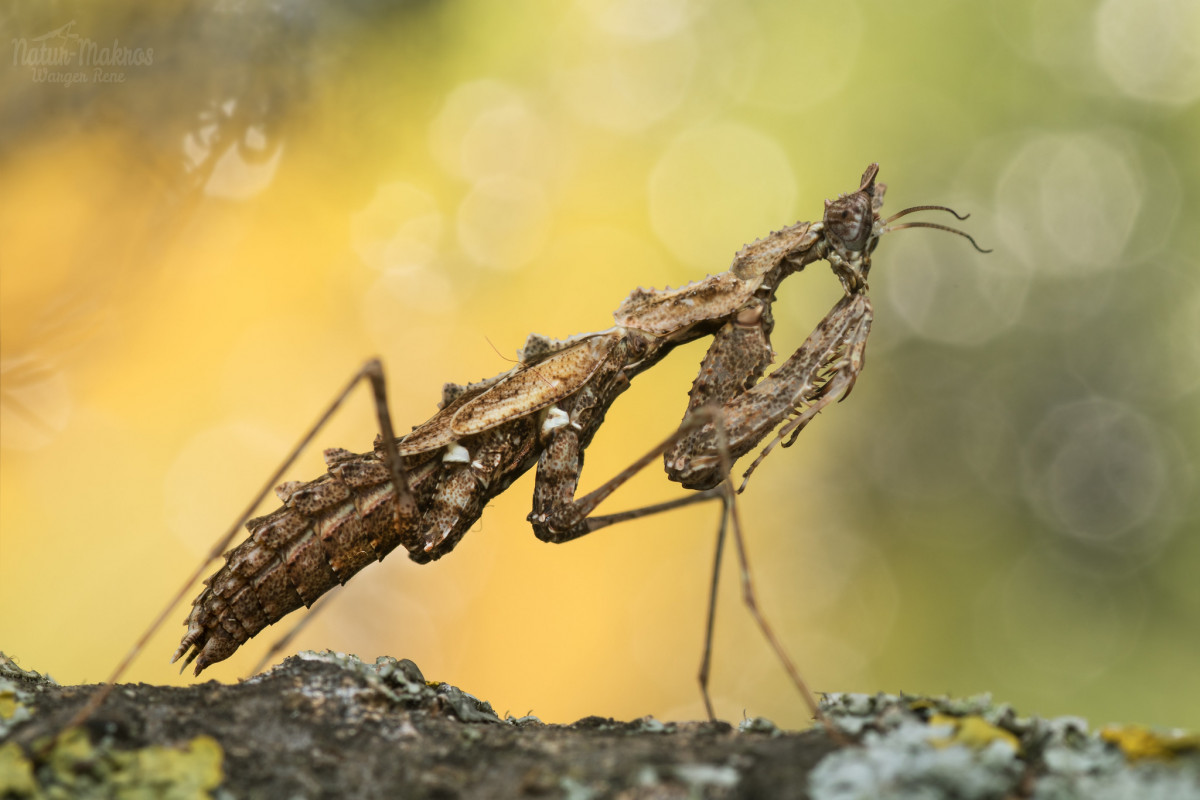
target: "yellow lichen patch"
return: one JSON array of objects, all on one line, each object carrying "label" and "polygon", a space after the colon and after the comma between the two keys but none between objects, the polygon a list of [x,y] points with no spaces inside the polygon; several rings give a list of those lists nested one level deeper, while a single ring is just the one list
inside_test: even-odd
[{"label": "yellow lichen patch", "polygon": [[132,753],[134,759],[123,773],[127,780],[114,778],[114,782],[130,785],[170,787],[173,795],[180,797],[208,797],[208,791],[218,787],[223,779],[222,760],[223,754],[219,744],[209,736],[200,736],[193,739],[185,749],[150,747]]},{"label": "yellow lichen patch", "polygon": [[131,751],[115,750],[103,744],[93,745],[85,732],[75,728],[59,737],[49,755],[46,769],[39,772],[39,779],[50,782],[44,789],[66,790],[74,796],[90,796],[99,792],[104,796],[177,798],[181,800],[208,798],[224,779],[222,765],[223,753],[219,744],[209,736],[197,736],[181,748],[153,746]]},{"label": "yellow lichen patch", "polygon": [[1200,751],[1200,734],[1160,733],[1139,724],[1125,726],[1107,726],[1100,731],[1100,737],[1105,741],[1117,745],[1129,760],[1152,759],[1168,760],[1182,753]]},{"label": "yellow lichen patch", "polygon": [[11,742],[0,746],[0,797],[16,796],[20,797],[33,796],[37,788],[33,774],[32,764],[25,756],[20,746],[15,743]]},{"label": "yellow lichen patch", "polygon": [[80,767],[88,765],[95,759],[95,751],[85,731],[80,728],[72,728],[61,734],[53,743],[53,749],[49,752],[48,761],[52,774],[64,776],[69,784],[71,778],[78,772]]},{"label": "yellow lichen patch", "polygon": [[977,715],[958,717],[942,714],[934,714],[929,721],[929,725],[934,726],[951,725],[954,730],[950,736],[932,740],[931,743],[938,747],[945,747],[955,744],[962,744],[977,749],[982,749],[995,741],[1003,741],[1010,745],[1014,752],[1020,752],[1020,743],[1017,737],[1008,731],[991,724],[982,717]]},{"label": "yellow lichen patch", "polygon": [[15,692],[8,690],[0,690],[0,720],[6,720],[12,718],[15,714],[19,704]]}]

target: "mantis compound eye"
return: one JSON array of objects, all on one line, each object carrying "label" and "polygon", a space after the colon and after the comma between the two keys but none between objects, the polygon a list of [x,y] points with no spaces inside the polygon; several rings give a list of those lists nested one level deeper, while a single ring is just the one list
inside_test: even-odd
[{"label": "mantis compound eye", "polygon": [[885,187],[882,183],[876,186],[875,180],[879,168],[876,162],[868,166],[861,179],[859,190],[848,195],[840,195],[836,201],[825,201],[824,226],[847,252],[861,252],[866,248],[871,238],[877,213],[882,204]]},{"label": "mantis compound eye", "polygon": [[872,194],[865,189],[848,195],[842,195],[835,201],[827,201],[824,216],[824,224],[827,231],[841,243],[845,250],[853,252],[862,251],[866,246],[871,236],[875,218]]}]

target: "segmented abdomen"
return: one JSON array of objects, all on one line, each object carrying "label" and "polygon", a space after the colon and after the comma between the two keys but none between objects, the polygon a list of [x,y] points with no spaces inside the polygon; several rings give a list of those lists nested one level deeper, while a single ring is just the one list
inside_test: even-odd
[{"label": "segmented abdomen", "polygon": [[[380,560],[402,543],[416,561],[430,560],[416,531],[402,531],[395,521],[395,492],[388,467],[376,454],[356,455],[343,450],[328,450],[325,455],[330,472],[313,481],[285,483],[277,491],[285,505],[271,514],[248,521],[249,538],[225,554],[226,563],[206,582],[206,588],[194,602],[187,621],[188,629],[173,660],[186,655],[185,664],[196,662],[195,673],[230,656],[244,642],[301,605],[309,606],[332,587],[343,583],[372,561]],[[406,463],[409,485],[421,507],[425,507],[430,493],[436,488],[440,459],[427,459],[421,464]]]}]

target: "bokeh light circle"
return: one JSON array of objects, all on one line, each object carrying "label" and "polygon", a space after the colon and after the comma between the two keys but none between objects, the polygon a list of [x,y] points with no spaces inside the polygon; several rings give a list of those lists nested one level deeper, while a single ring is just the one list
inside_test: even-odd
[{"label": "bokeh light circle", "polygon": [[666,27],[667,35],[651,37],[627,35],[625,24],[617,24],[608,19],[599,25],[593,17],[576,14],[570,16],[556,35],[553,74],[562,102],[577,118],[597,127],[623,133],[637,132],[668,117],[682,105],[688,93],[701,51],[688,27]]},{"label": "bokeh light circle", "polygon": [[1144,188],[1140,166],[1129,152],[1097,134],[1087,133],[1045,134],[1032,138],[1011,160],[997,184],[996,205],[997,218],[1009,249],[1031,267],[1035,266],[1039,275],[1077,278],[1129,265],[1124,251],[1139,218]]},{"label": "bokeh light circle", "polygon": [[549,124],[520,90],[498,80],[479,80],[460,85],[451,92],[429,127],[430,148],[441,167],[452,175],[472,181],[497,176],[510,175],[531,178],[548,176],[556,165],[556,138]]},{"label": "bokeh light circle", "polygon": [[354,215],[351,221],[351,242],[356,252],[365,263],[378,270],[406,268],[429,264],[435,259],[443,231],[444,221],[434,198],[426,191],[407,183],[392,183],[380,187],[368,205]]},{"label": "bokeh light circle", "polygon": [[1126,550],[1139,549],[1159,542],[1139,536],[1143,525],[1154,516],[1169,482],[1168,458],[1155,424],[1133,407],[1113,400],[1097,398],[1063,404],[1047,412],[1025,447],[1023,478],[1026,495],[1039,515],[1054,531],[1092,545]]},{"label": "bokeh light circle", "polygon": [[718,123],[685,131],[670,144],[653,169],[649,183],[650,216],[655,233],[680,261],[713,273],[727,268],[729,260],[714,260],[714,254],[734,254],[748,239],[748,231],[760,237],[791,222],[797,189],[793,170],[781,146],[771,137],[749,126],[733,123]]},{"label": "bokeh light circle", "polygon": [[458,240],[464,251],[478,264],[496,269],[509,270],[525,265],[538,255],[547,240],[551,223],[551,210],[543,189],[534,182],[515,177],[497,177],[478,181],[459,206],[457,221]]},{"label": "bokeh light circle", "polygon": [[1096,12],[1095,31],[1097,54],[1100,65],[1116,87],[1127,95],[1143,100],[1181,106],[1200,100],[1200,5],[1193,0],[1143,0],[1134,4],[1124,0],[1106,0]]}]

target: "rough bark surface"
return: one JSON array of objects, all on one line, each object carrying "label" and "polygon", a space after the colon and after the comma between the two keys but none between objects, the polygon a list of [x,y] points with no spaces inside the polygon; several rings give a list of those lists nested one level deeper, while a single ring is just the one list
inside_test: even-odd
[{"label": "rough bark surface", "polygon": [[984,696],[962,699],[875,695],[826,696],[821,705],[844,741],[836,744],[824,729],[785,733],[764,719],[745,720],[736,730],[726,723],[665,723],[649,718],[628,722],[590,716],[571,725],[546,725],[531,717],[500,720],[489,705],[447,684],[427,683],[413,662],[383,658],[369,665],[352,656],[307,652],[288,659],[279,667],[236,685],[207,683],[184,688],[121,684],[81,729],[64,728],[97,686],[61,686],[0,656],[0,798],[323,798],[623,798],[767,798],[943,800],[1200,800],[1200,736],[1128,725],[1089,731],[1085,720],[1026,718]]},{"label": "rough bark surface", "polygon": [[[805,775],[833,746],[821,732],[785,734],[766,725],[762,733],[739,733],[726,723],[664,724],[650,718],[627,723],[591,716],[568,726],[543,724],[532,718],[501,721],[487,705],[447,684],[427,684],[413,662],[384,659],[372,666],[351,657],[302,654],[261,676],[231,686],[212,682],[184,688],[133,684],[120,686],[85,726],[92,748],[81,761],[66,766],[60,753],[49,751],[29,761],[40,790],[76,778],[75,788],[101,790],[118,769],[105,764],[105,752],[167,747],[192,756],[193,763],[171,775],[144,775],[130,780],[162,784],[181,779],[200,797],[224,791],[235,797],[489,798],[510,797],[805,797]],[[34,754],[88,698],[97,686],[60,686],[23,677],[26,718],[9,737]],[[216,788],[202,785],[211,772],[213,747],[199,737],[211,737],[219,747],[220,781]],[[3,775],[0,771],[0,796],[5,796]]]}]

